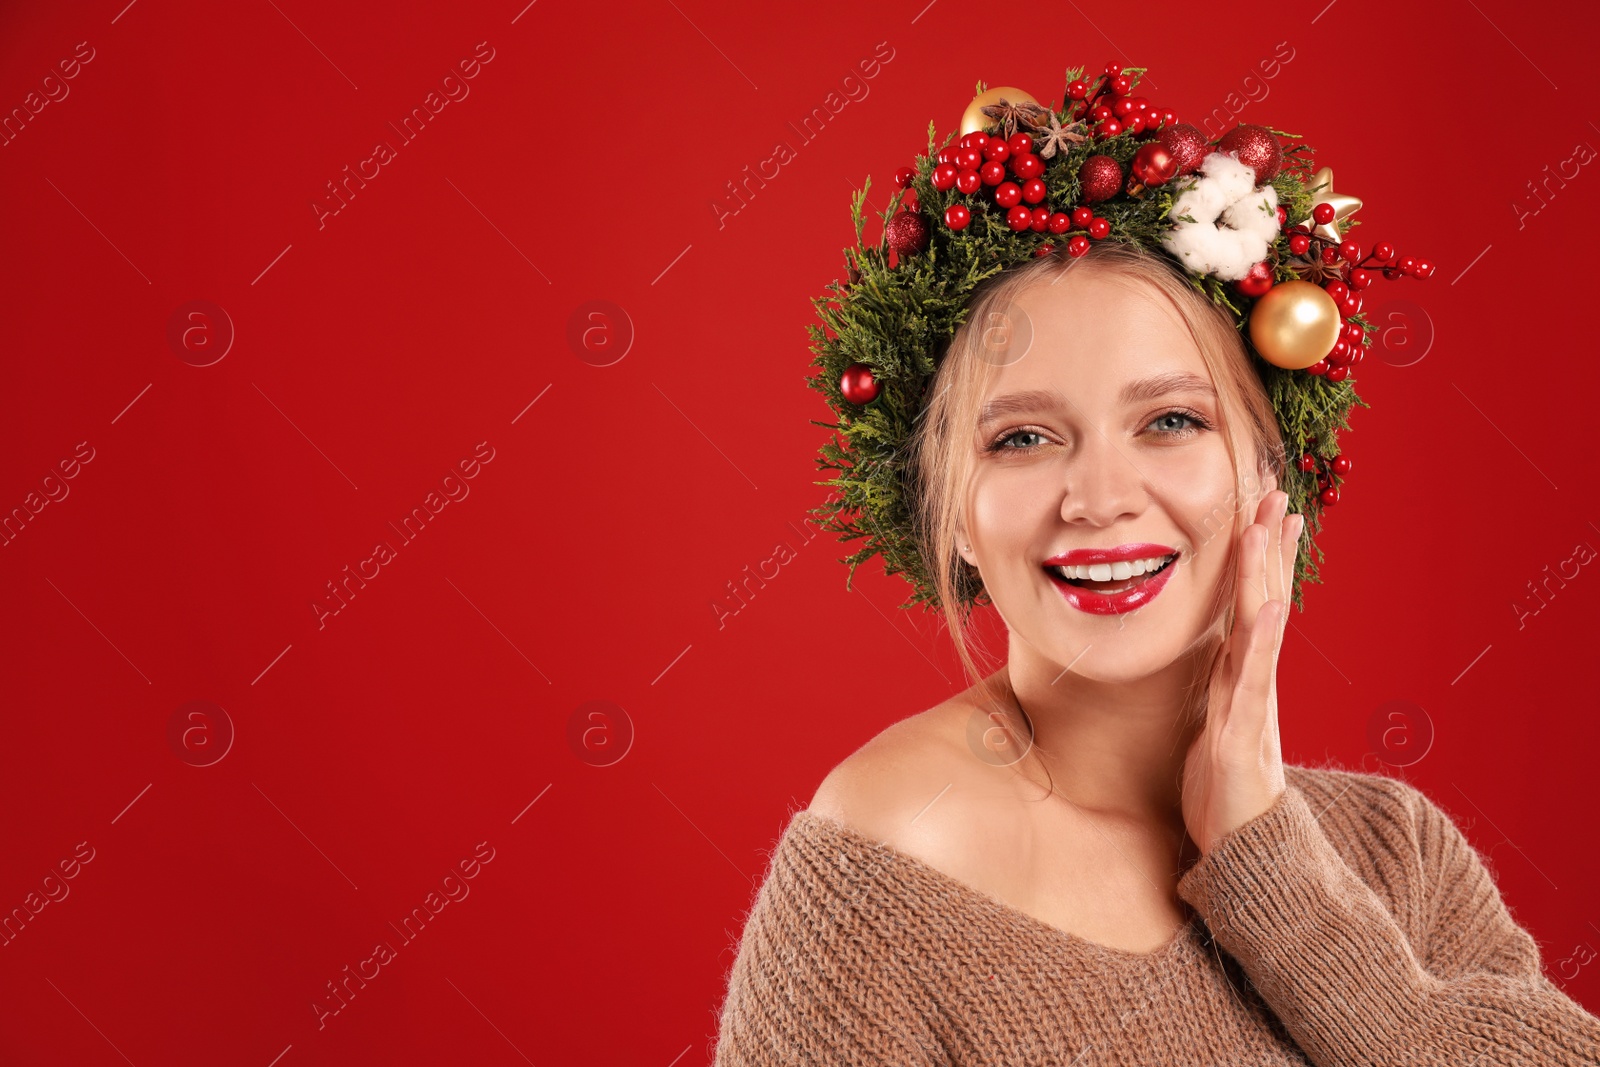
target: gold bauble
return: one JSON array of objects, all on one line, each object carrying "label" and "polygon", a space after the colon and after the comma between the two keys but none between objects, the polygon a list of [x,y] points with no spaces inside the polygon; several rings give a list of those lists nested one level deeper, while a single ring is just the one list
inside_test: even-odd
[{"label": "gold bauble", "polygon": [[1299,279],[1277,283],[1255,302],[1249,313],[1249,327],[1252,343],[1265,361],[1285,369],[1305,369],[1329,354],[1338,340],[1342,326],[1340,312],[1333,298],[1319,286]]},{"label": "gold bauble", "polygon": [[1011,105],[1028,102],[1037,103],[1037,99],[1018,87],[1002,86],[987,90],[975,97],[965,110],[960,124],[958,138],[996,122],[982,113],[981,108],[999,103],[1002,97]]}]

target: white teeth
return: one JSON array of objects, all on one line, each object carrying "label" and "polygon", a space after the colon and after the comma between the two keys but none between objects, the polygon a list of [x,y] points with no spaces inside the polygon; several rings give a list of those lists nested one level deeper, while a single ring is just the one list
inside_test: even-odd
[{"label": "white teeth", "polygon": [[1068,566],[1057,566],[1052,569],[1063,578],[1094,581],[1121,581],[1156,570],[1174,558],[1176,554],[1165,556],[1103,564]]}]

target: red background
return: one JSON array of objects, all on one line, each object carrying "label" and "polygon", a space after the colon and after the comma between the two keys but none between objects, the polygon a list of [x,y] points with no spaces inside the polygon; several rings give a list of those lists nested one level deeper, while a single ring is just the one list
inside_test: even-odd
[{"label": "red background", "polygon": [[[1600,852],[1595,822],[1593,657],[1600,580],[1586,566],[1519,622],[1516,599],[1585,544],[1597,547],[1588,241],[1600,177],[1570,158],[1600,141],[1590,15],[1555,4],[1472,0],[1458,7],[1360,0],[1227,10],[1164,2],[1123,9],[861,3],[767,7],[689,0],[625,5],[198,3],[113,0],[0,15],[0,109],[18,107],[85,40],[94,57],[0,149],[6,244],[0,510],[22,507],[83,441],[93,456],[0,550],[7,646],[0,909],[9,914],[83,841],[94,857],[0,952],[0,1054],[19,1063],[706,1063],[735,939],[777,833],[830,767],[883,727],[958,690],[961,674],[934,619],[895,610],[909,588],[870,565],[850,592],[831,537],[801,538],[827,407],[806,386],[808,298],[842,270],[850,191],[870,174],[877,209],[892,172],[957,123],[978,79],[1059,100],[1067,65],[1148,65],[1147,95],[1195,122],[1214,108],[1304,135],[1363,207],[1357,235],[1435,260],[1434,279],[1378,284],[1396,350],[1361,367],[1350,486],[1323,536],[1327,579],[1292,625],[1280,668],[1284,756],[1405,776],[1458,817],[1569,995],[1600,1010]],[[320,228],[314,201],[484,41],[494,54],[454,100]],[[313,1003],[483,841],[494,858],[320,1030]],[[567,339],[581,304],[616,304],[635,333],[624,358],[603,367]],[[410,544],[391,530],[483,441],[493,456]],[[811,141],[791,129],[883,42],[893,56]],[[385,539],[397,555],[321,626],[312,605]],[[214,312],[183,347],[167,339],[175,314],[197,299],[222,309],[236,336],[219,362],[192,365],[223,330]],[[783,139],[796,156],[720,225],[715,203]],[[782,541],[797,555],[720,625],[716,602]],[[1410,702],[1404,731],[1373,747],[1368,727],[1392,700]],[[569,724],[594,699],[623,709],[574,742]],[[169,728],[191,700],[220,706],[175,744]]]}]

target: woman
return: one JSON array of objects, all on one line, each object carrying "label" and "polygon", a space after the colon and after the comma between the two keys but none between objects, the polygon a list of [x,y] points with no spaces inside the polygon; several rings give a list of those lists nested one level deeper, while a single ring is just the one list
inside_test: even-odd
[{"label": "woman", "polygon": [[[961,695],[892,726],[837,766],[785,830],[743,933],[720,1018],[717,1064],[1402,1064],[1600,1064],[1600,1023],[1543,977],[1538,944],[1513,920],[1484,865],[1449,817],[1413,787],[1388,777],[1282,763],[1274,681],[1303,523],[1277,487],[1285,452],[1269,400],[1230,317],[1191,286],[1169,259],[1125,243],[1102,243],[1079,258],[1047,255],[1007,272],[978,294],[939,368],[915,441],[919,535],[948,613],[963,580],[980,580],[1007,629],[1007,662]],[[958,651],[976,678],[961,619],[952,614]]]}]

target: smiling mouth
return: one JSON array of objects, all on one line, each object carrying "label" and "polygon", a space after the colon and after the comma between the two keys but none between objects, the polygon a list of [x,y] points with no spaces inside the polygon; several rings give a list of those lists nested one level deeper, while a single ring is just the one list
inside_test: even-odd
[{"label": "smiling mouth", "polygon": [[1135,562],[1133,566],[1143,566],[1141,573],[1118,577],[1096,578],[1072,576],[1093,573],[1103,574],[1111,571],[1112,566],[1118,568],[1116,573],[1120,573],[1128,564],[1097,565],[1090,567],[1074,567],[1048,566],[1044,568],[1051,577],[1065,584],[1090,592],[1103,595],[1122,593],[1136,588],[1168,569],[1179,556],[1175,553],[1162,558]]}]

